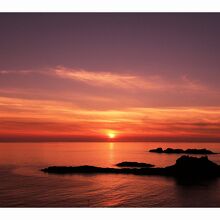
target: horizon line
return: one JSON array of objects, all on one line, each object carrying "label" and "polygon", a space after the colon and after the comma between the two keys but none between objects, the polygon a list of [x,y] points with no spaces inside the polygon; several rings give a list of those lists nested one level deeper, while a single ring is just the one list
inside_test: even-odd
[{"label": "horizon line", "polygon": [[132,140],[134,141],[123,140],[119,140],[113,141],[109,140],[89,140],[91,141],[85,140],[0,140],[0,143],[84,143],[90,143],[88,142],[95,143],[148,143],[152,142],[157,143],[220,143],[220,141],[218,140],[201,140],[203,141],[195,140],[183,140],[185,141],[177,140],[169,140],[171,141],[165,140],[167,141],[161,140],[152,140],[138,141]]}]

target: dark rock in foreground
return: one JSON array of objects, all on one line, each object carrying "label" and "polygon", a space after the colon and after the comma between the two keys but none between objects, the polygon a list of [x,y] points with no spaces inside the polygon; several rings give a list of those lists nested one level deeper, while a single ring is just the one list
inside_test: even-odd
[{"label": "dark rock in foreground", "polygon": [[154,165],[145,163],[135,162],[129,162],[126,161],[116,164],[116,166],[121,167],[149,167],[147,168],[151,167],[154,167]]},{"label": "dark rock in foreground", "polygon": [[164,150],[161,148],[155,148],[157,149],[152,149],[148,151],[151,152],[160,153],[175,154],[217,154],[209,150],[205,149],[186,149],[188,150],[178,149],[168,148]]},{"label": "dark rock in foreground", "polygon": [[198,177],[207,178],[220,176],[220,166],[209,160],[207,156],[199,157],[201,158],[185,156],[181,156],[181,157],[177,159],[175,165],[170,166],[165,168],[171,175],[179,177],[185,177],[196,178]]},{"label": "dark rock in foreground", "polygon": [[86,174],[96,174],[100,173],[109,174],[124,174],[147,175],[173,176],[173,177],[185,179],[207,179],[220,176],[220,166],[209,160],[207,156],[199,158],[186,156],[183,156],[178,159],[174,165],[163,168],[106,168],[91,166],[78,166],[74,167],[58,166],[52,166],[41,170],[44,172],[58,174],[73,174],[77,173]]}]

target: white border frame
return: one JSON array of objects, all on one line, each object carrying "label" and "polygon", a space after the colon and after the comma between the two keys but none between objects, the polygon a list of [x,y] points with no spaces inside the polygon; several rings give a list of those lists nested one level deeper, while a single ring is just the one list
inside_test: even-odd
[{"label": "white border frame", "polygon": [[[220,0],[211,0],[207,1],[201,0],[137,0],[73,0],[37,0],[33,1],[29,0],[0,0],[0,11],[3,12],[220,12]],[[220,208],[201,208],[197,209],[191,208],[177,208],[171,209],[165,208],[153,208],[149,209],[145,208],[85,208],[60,208],[56,209],[46,208],[24,208],[20,209],[16,208],[0,208],[0,216],[2,220],[15,219],[27,220],[32,219],[34,220],[47,219],[81,219],[107,220],[122,219],[132,220],[137,219],[167,219],[171,220],[202,219],[213,219],[211,220],[219,219],[220,215]]]},{"label": "white border frame", "polygon": [[5,12],[220,12],[220,0],[0,0],[0,11]]}]

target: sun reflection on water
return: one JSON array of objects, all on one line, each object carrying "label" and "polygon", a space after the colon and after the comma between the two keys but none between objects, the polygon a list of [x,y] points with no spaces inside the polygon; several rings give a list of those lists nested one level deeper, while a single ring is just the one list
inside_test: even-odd
[{"label": "sun reflection on water", "polygon": [[113,142],[110,142],[109,145],[109,161],[113,166],[114,160],[114,155],[115,157],[114,152],[114,147],[115,147]]}]

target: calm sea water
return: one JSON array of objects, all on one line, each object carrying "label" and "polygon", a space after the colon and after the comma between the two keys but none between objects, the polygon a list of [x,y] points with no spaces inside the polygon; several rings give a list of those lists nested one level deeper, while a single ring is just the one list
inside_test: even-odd
[{"label": "calm sea water", "polygon": [[[220,143],[0,143],[0,207],[209,207],[220,207],[220,180],[206,181],[196,185],[187,185],[180,182],[171,177],[147,176],[140,176],[119,174],[75,175],[64,175],[64,176],[42,173],[39,169],[53,165],[92,165],[106,167],[114,167],[115,164],[122,161],[132,161],[152,163],[159,167],[161,167],[173,164],[180,155],[172,155],[149,153],[148,150],[152,148],[159,147],[190,148],[207,148],[220,153]],[[220,155],[210,155],[209,158],[220,165]]]}]

